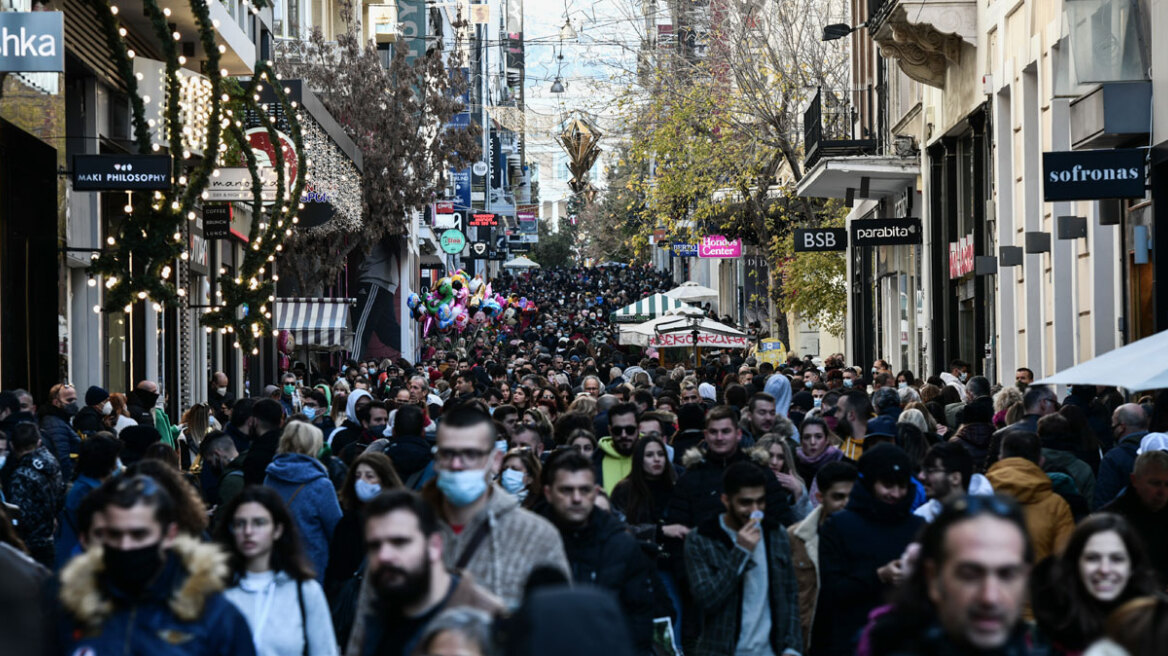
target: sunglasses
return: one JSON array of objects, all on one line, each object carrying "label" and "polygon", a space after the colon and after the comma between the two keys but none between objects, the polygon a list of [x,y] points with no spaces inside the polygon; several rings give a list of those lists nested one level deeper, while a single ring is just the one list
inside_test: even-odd
[{"label": "sunglasses", "polygon": [[637,426],[610,426],[610,432],[614,435],[633,435],[637,433]]}]

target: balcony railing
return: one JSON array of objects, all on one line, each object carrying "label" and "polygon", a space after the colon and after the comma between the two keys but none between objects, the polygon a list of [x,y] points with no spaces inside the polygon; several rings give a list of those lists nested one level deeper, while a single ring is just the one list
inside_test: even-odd
[{"label": "balcony railing", "polygon": [[[822,103],[822,89],[819,89],[804,114],[804,126],[805,168],[811,168],[823,157],[878,155],[880,144],[873,129],[862,129],[864,138],[856,139],[855,131],[858,123],[856,110],[848,104],[841,104],[824,113]],[[870,101],[869,106],[874,107]]]}]

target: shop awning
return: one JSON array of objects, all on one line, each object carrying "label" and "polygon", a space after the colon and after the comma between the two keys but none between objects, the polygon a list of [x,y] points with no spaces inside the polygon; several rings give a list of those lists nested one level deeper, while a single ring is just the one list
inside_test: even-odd
[{"label": "shop awning", "polygon": [[701,309],[690,306],[682,308],[669,311],[666,315],[644,323],[632,326],[621,326],[618,340],[621,345],[634,345],[646,348],[682,348],[694,346],[693,332],[698,331],[697,347],[747,348],[753,344],[753,340],[746,334],[734,328],[704,317]]},{"label": "shop awning", "polygon": [[615,311],[611,315],[611,321],[618,323],[639,323],[660,317],[670,310],[686,306],[684,302],[671,298],[662,293],[657,293],[637,301]]},{"label": "shop awning", "polygon": [[826,198],[847,198],[847,189],[854,189],[858,199],[863,179],[867,178],[868,186],[866,198],[879,199],[901,192],[908,186],[915,183],[920,174],[919,161],[911,158],[858,156],[842,157],[825,157],[808,170],[797,186],[796,192],[799,197]]},{"label": "shop awning", "polygon": [[1163,356],[1168,350],[1168,331],[1163,331],[1103,354],[1040,380],[1034,384],[1059,385],[1097,385],[1121,387],[1133,392],[1168,388],[1168,364]]},{"label": "shop awning", "polygon": [[277,298],[275,304],[275,330],[291,332],[296,348],[331,351],[340,350],[351,350],[352,332],[349,327],[349,315],[354,299],[340,298]]}]

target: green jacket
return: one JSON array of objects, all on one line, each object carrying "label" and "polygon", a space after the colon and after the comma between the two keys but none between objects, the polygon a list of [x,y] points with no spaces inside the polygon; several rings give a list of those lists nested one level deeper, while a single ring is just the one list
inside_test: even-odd
[{"label": "green jacket", "polygon": [[[685,543],[685,561],[692,595],[703,616],[703,629],[693,656],[722,656],[734,653],[741,630],[743,577],[739,572],[744,563],[750,568],[750,555],[737,547],[720,525],[719,516],[715,516],[688,534]],[[803,645],[797,584],[787,532],[776,522],[764,521],[767,560],[769,564],[768,581],[769,600],[772,620],[771,645],[776,656],[791,651],[802,654]]]}]

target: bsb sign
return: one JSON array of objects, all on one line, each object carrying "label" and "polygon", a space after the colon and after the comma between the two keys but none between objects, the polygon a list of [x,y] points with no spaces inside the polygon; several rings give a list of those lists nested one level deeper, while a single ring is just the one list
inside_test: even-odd
[{"label": "bsb sign", "polygon": [[922,226],[919,218],[897,218],[893,219],[864,219],[851,222],[851,240],[853,246],[870,246],[913,245],[922,243]]},{"label": "bsb sign", "polygon": [[840,228],[802,228],[794,230],[794,252],[814,252],[845,251],[847,247],[847,230]]},{"label": "bsb sign", "polygon": [[64,30],[63,13],[59,11],[39,11],[35,12],[0,12],[0,72],[64,72]]},{"label": "bsb sign", "polygon": [[1145,171],[1146,151],[1139,149],[1113,149],[1109,150],[1098,150],[1043,153],[1043,176],[1044,198],[1046,202],[1058,201],[1124,198],[1143,198],[1145,194]]}]

